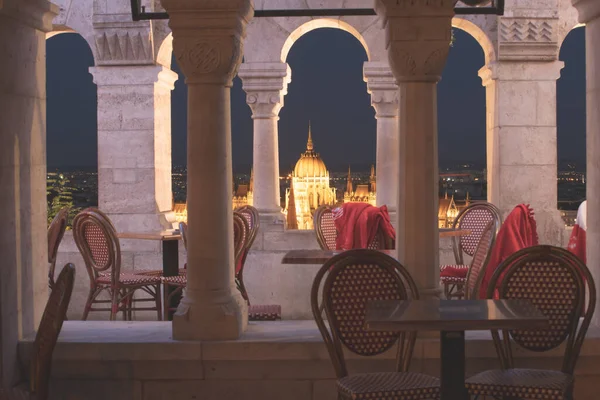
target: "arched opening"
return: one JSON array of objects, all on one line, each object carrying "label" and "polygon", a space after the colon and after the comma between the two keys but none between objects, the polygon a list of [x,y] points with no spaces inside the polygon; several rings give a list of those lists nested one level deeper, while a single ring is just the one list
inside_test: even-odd
[{"label": "arched opening", "polygon": [[453,28],[453,42],[441,80],[438,86],[438,151],[440,170],[440,208],[439,213],[440,227],[446,227],[453,222],[452,208],[454,204],[459,208],[466,206],[472,200],[486,200],[486,94],[478,74],[479,69],[484,66],[491,54],[485,54],[483,46],[469,32]]},{"label": "arched opening", "polygon": [[558,207],[567,225],[574,225],[578,207],[585,198],[586,194],[585,176],[586,170],[586,71],[585,48],[585,27],[581,26],[574,29],[567,35],[560,48],[559,59],[564,62],[564,67],[561,72],[561,77],[557,81],[557,146],[558,168]]},{"label": "arched opening", "polygon": [[[159,63],[168,67],[178,74],[178,78],[171,96],[171,125],[172,147],[172,188],[176,214],[180,214],[179,219],[183,219],[187,194],[187,94],[187,85],[185,81],[185,77],[178,64],[172,48],[172,34],[168,34],[160,47],[157,57]],[[246,95],[242,88],[241,78],[235,76],[231,90],[231,118],[232,144],[233,190],[237,192],[236,196],[249,188],[251,179],[252,153],[252,125],[251,112],[246,103]]]},{"label": "arched opening", "polygon": [[98,205],[98,192],[97,109],[97,89],[89,70],[94,64],[94,58],[88,43],[81,35],[68,32],[54,35],[49,34],[46,43],[47,136],[48,206],[48,216],[49,222],[61,208],[67,206],[71,207],[71,217],[84,208]]},{"label": "arched opening", "polygon": [[[280,113],[279,130],[279,158],[281,175],[288,176],[293,173],[296,214],[299,222],[305,219],[303,214],[314,211],[318,203],[334,204],[343,201],[349,164],[351,165],[355,185],[362,182],[367,184],[371,165],[375,164],[376,146],[376,122],[370,98],[363,77],[363,65],[368,59],[368,50],[359,33],[335,19],[335,24],[319,19],[303,25],[291,34],[283,48],[282,61],[288,63],[292,72],[292,77],[285,100],[285,105]],[[287,209],[289,188],[289,179],[282,187],[282,208]],[[304,189],[323,192],[319,197],[312,193],[302,193]],[[312,228],[312,218],[309,214],[308,230]],[[305,206],[301,205],[303,198],[311,203]],[[312,190],[306,182],[312,182]]]}]

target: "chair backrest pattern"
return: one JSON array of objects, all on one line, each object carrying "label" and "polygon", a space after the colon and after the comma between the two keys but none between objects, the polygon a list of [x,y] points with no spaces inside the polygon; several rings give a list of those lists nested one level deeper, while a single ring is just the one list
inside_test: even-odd
[{"label": "chair backrest pattern", "polygon": [[50,295],[39,325],[34,343],[31,363],[30,368],[30,391],[35,394],[37,400],[44,400],[48,399],[49,382],[51,373],[52,355],[65,319],[71,296],[74,284],[75,270],[73,264],[67,264],[63,268],[56,281]]},{"label": "chair backrest pattern", "polygon": [[[372,356],[385,352],[400,340],[400,349],[397,361],[397,370],[407,370],[414,346],[415,335],[396,332],[376,332],[366,330],[364,325],[367,302],[378,300],[402,300],[418,298],[418,291],[408,272],[394,259],[378,251],[366,249],[346,251],[334,257],[324,264],[316,276],[312,286],[311,299],[313,314],[326,344],[338,377],[347,376],[347,371],[341,345],[357,355]],[[324,322],[322,313],[321,300],[329,322],[330,332]],[[319,287],[326,274],[321,299],[319,301]]]},{"label": "chair backrest pattern", "polygon": [[457,264],[464,264],[462,252],[470,256],[474,255],[484,230],[490,221],[496,221],[496,233],[502,223],[502,219],[499,211],[496,206],[485,202],[476,202],[471,204],[460,212],[452,227],[456,229],[466,229],[470,230],[470,234],[461,236],[458,238],[454,238],[454,250]]},{"label": "chair backrest pattern", "polygon": [[69,208],[65,207],[60,210],[53,219],[48,229],[48,261],[50,265],[49,268],[49,285],[51,289],[54,284],[54,274],[57,255],[59,247],[67,227]]},{"label": "chair backrest pattern", "polygon": [[248,205],[237,208],[235,211],[241,214],[246,220],[248,224],[249,232],[249,236],[247,242],[246,249],[249,250],[253,244],[256,238],[260,226],[260,222],[258,210],[251,206]]},{"label": "chair backrest pattern", "polygon": [[324,205],[315,210],[314,217],[314,227],[320,247],[324,250],[335,250],[336,246],[337,232],[331,208],[330,206]]},{"label": "chair backrest pattern", "polygon": [[120,270],[120,246],[119,241],[112,225],[104,216],[93,211],[83,211],[74,218],[73,228],[75,241],[83,257],[91,279],[95,280],[100,272],[110,270],[114,280],[119,276]]},{"label": "chair backrest pattern", "polygon": [[[594,281],[587,267],[576,257],[564,249],[551,246],[541,245],[523,249],[507,259],[499,266],[491,280],[488,290],[488,297],[493,294],[494,288],[498,287],[499,297],[505,299],[527,299],[549,319],[550,327],[545,330],[516,330],[502,333],[505,338],[509,334],[518,345],[528,350],[540,352],[553,349],[567,341],[562,371],[566,373],[572,374],[587,330],[595,308],[596,294]],[[505,369],[512,367],[512,355],[510,346],[502,343],[497,333],[494,338],[497,348],[503,349]],[[589,299],[585,307],[586,285]],[[583,319],[580,324],[581,315]]]},{"label": "chair backrest pattern", "polygon": [[466,299],[476,299],[479,294],[479,289],[484,276],[494,242],[495,242],[496,230],[495,221],[491,220],[487,225],[482,234],[471,263],[467,276]]},{"label": "chair backrest pattern", "polygon": [[248,224],[246,219],[243,215],[239,213],[234,211],[233,215],[234,229],[234,261],[237,265],[237,263],[243,255],[249,235],[249,229]]}]

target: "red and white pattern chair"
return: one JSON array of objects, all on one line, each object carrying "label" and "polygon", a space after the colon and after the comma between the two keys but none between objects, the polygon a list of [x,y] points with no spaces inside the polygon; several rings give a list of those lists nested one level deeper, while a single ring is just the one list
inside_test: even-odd
[{"label": "red and white pattern chair", "polygon": [[502,223],[502,218],[500,212],[496,206],[490,203],[484,202],[476,202],[471,204],[461,211],[454,222],[452,228],[469,230],[470,234],[458,237],[453,237],[453,247],[455,258],[455,264],[440,266],[440,279],[444,287],[444,294],[447,299],[460,298],[464,297],[464,287],[467,277],[470,265],[465,263],[465,255],[473,257],[486,227],[491,221],[495,221],[495,227],[494,238],[497,233]]},{"label": "red and white pattern chair", "polygon": [[[132,320],[132,311],[157,311],[158,320],[162,319],[162,311],[160,291],[161,280],[159,276],[137,274],[133,272],[121,272],[121,258],[120,243],[113,225],[105,215],[91,210],[86,210],[78,214],[73,221],[73,229],[75,242],[83,257],[90,280],[90,288],[82,319],[86,320],[90,311],[110,311],[110,320],[115,320],[118,312],[122,311],[124,320]],[[139,290],[146,293],[150,297],[134,298],[135,293]],[[135,303],[152,302],[155,306],[145,307],[137,307]],[[93,308],[93,304],[110,304],[110,308]],[[100,299],[100,295],[107,292],[109,299],[105,300]]]}]

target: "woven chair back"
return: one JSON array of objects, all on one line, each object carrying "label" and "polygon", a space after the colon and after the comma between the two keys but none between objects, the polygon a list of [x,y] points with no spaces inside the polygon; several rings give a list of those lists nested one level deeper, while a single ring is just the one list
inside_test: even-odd
[{"label": "woven chair back", "polygon": [[235,211],[233,212],[234,234],[234,260],[236,265],[243,255],[249,235],[249,229],[248,224],[245,217],[241,214]]},{"label": "woven chair back", "polygon": [[475,202],[468,206],[459,213],[453,224],[453,228],[458,229],[465,229],[470,230],[470,234],[458,237],[453,237],[453,248],[455,256],[456,264],[463,265],[464,261],[463,253],[471,257],[474,255],[484,230],[491,221],[495,221],[496,234],[500,228],[502,221],[501,213],[495,205],[485,202]]},{"label": "woven chair back", "polygon": [[[414,346],[415,333],[389,332],[374,332],[365,329],[365,315],[367,303],[376,300],[395,300],[418,299],[418,291],[414,282],[404,267],[394,259],[376,250],[358,249],[344,252],[332,258],[322,266],[314,279],[311,294],[311,305],[314,318],[326,344],[338,378],[346,376],[347,372],[342,346],[354,353],[363,356],[372,356],[385,352],[400,341],[396,367],[398,371],[407,371]],[[329,329],[324,321],[325,315],[329,323]],[[321,284],[323,284],[322,294],[319,295]]]},{"label": "woven chair back", "polygon": [[69,208],[65,207],[60,210],[53,219],[48,229],[48,253],[49,271],[48,275],[49,279],[49,286],[52,290],[54,284],[55,266],[59,247],[67,227]]},{"label": "woven chair back", "polygon": [[322,205],[315,210],[313,218],[313,223],[318,242],[322,250],[335,250],[336,248],[337,231],[335,225],[332,212],[332,207],[327,205]]},{"label": "woven chair back", "polygon": [[[544,330],[515,330],[503,332],[503,341],[497,332],[493,334],[495,344],[504,368],[513,368],[513,360],[509,337],[521,347],[532,351],[541,352],[553,349],[566,342],[562,371],[569,374],[573,374],[580,350],[595,309],[596,299],[596,291],[594,281],[588,268],[575,256],[564,249],[552,246],[541,245],[526,248],[514,254],[501,263],[492,277],[488,291],[488,297],[492,296],[496,287],[500,299],[523,299],[529,301],[549,319],[550,327]],[[584,304],[586,297],[586,290],[588,302]]]},{"label": "woven chair back", "polygon": [[249,233],[248,238],[246,245],[246,250],[249,250],[252,246],[256,238],[260,225],[260,220],[258,210],[252,206],[247,205],[237,208],[235,211],[241,214],[246,220],[248,224],[249,229]]},{"label": "woven chair back", "polygon": [[75,274],[75,269],[73,264],[67,264],[62,269],[56,280],[43,313],[33,346],[33,350],[30,368],[30,390],[36,400],[47,400],[49,397],[49,384],[51,373],[52,355],[65,319],[71,296],[74,284]]},{"label": "woven chair back", "polygon": [[495,220],[491,220],[482,233],[479,243],[473,256],[466,280],[466,290],[465,297],[468,299],[476,299],[478,298],[481,285],[485,273],[496,236],[496,224]]}]

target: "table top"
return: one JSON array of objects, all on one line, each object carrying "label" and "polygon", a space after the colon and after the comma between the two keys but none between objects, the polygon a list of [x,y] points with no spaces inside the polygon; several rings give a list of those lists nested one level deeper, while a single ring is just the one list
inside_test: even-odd
[{"label": "table top", "polygon": [[167,231],[152,233],[123,232],[117,234],[118,239],[126,239],[149,240],[169,241],[174,240],[181,240],[182,237],[179,230],[174,230],[170,231]]},{"label": "table top", "polygon": [[[330,250],[313,249],[309,250],[292,250],[287,252],[282,259],[282,264],[303,264],[308,265],[323,264],[333,257],[343,252],[342,250]],[[463,236],[468,235],[472,232],[466,229],[439,228],[440,237]],[[396,250],[382,250],[380,251],[396,259]]]},{"label": "table top", "polygon": [[428,300],[384,301],[373,302],[367,305],[365,321],[368,329],[378,331],[455,331],[505,329],[547,329],[549,325],[548,318],[541,313],[532,303],[526,300],[447,300],[432,299]]}]

